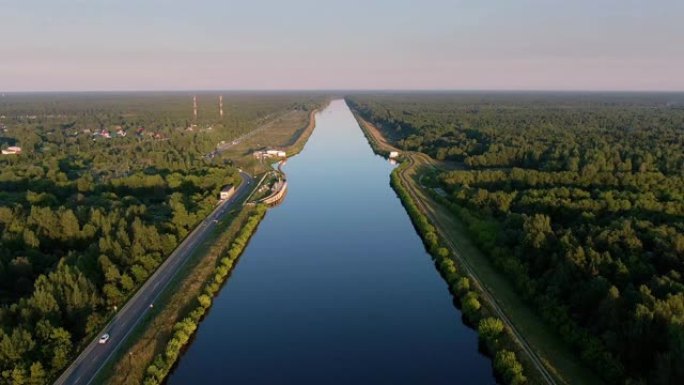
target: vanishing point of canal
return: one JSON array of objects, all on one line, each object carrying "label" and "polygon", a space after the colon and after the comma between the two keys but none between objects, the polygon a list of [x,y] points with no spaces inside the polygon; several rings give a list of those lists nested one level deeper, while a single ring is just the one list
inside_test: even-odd
[{"label": "vanishing point of canal", "polygon": [[316,116],[316,127],[303,152],[289,160],[286,168],[289,192],[282,205],[269,211],[198,330],[195,338],[169,378],[168,385],[203,384],[495,384],[490,361],[478,352],[476,332],[462,324],[460,312],[455,308],[445,283],[434,266],[400,201],[388,183],[392,165],[373,153],[355,119],[343,100],[336,100]]}]

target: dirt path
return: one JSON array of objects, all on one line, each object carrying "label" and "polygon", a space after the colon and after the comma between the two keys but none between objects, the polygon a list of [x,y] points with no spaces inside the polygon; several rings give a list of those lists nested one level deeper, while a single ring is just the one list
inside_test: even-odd
[{"label": "dirt path", "polygon": [[378,147],[376,151],[379,149],[383,152],[400,151],[399,149],[388,142],[385,137],[376,126],[370,123],[357,114],[355,113],[354,115],[366,134],[371,136],[371,139],[375,142],[374,145]]}]

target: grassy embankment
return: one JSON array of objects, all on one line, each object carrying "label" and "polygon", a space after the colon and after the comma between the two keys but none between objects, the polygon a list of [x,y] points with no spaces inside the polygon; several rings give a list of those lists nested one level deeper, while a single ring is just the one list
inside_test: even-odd
[{"label": "grassy embankment", "polygon": [[[411,153],[403,155],[407,161],[393,173],[393,184],[417,227],[418,214],[424,217],[440,237],[438,244],[445,246],[450,252],[450,258],[456,261],[463,272],[481,293],[485,300],[485,311],[492,314],[492,309],[503,312],[502,316],[512,324],[506,327],[509,340],[516,343],[507,348],[519,352],[518,356],[525,366],[525,374],[530,382],[547,382],[565,384],[601,384],[595,375],[582,366],[567,346],[516,294],[512,285],[474,245],[469,238],[467,229],[447,208],[440,204],[421,188],[417,181],[423,171],[434,168],[435,162],[424,154]],[[376,128],[358,116],[356,117],[371,146],[378,154],[384,154],[397,149],[387,142]],[[553,378],[546,379],[541,371],[535,368],[535,363],[544,366],[546,374]],[[459,298],[459,288],[452,288],[456,297],[462,302],[464,298]],[[524,345],[533,350],[534,354],[525,353]],[[411,213],[410,206],[420,208],[417,213]],[[442,267],[442,274],[449,280]]]},{"label": "grassy embankment", "polygon": [[352,110],[354,116],[362,130],[366,138],[374,152],[379,155],[387,157],[391,151],[399,151],[398,149],[388,142],[384,136],[368,122]]},{"label": "grassy embankment", "polygon": [[289,158],[298,154],[303,150],[306,143],[313,132],[316,125],[315,115],[321,110],[325,108],[325,105],[317,109],[310,111],[306,124],[298,130],[292,135],[288,144],[284,146],[284,150],[287,154]]}]

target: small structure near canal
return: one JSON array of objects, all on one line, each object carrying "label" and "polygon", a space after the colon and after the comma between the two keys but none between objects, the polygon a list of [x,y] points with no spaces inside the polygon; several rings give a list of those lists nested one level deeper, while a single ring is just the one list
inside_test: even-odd
[{"label": "small structure near canal", "polygon": [[221,190],[219,195],[219,199],[223,201],[229,199],[235,192],[235,187],[231,185],[227,185]]}]

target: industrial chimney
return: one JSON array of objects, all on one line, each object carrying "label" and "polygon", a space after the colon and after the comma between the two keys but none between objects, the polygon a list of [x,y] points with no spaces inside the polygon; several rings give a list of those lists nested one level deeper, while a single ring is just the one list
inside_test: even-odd
[{"label": "industrial chimney", "polygon": [[195,96],[193,96],[193,115],[196,120],[197,117],[197,97]]},{"label": "industrial chimney", "polygon": [[224,116],[223,107],[223,96],[221,95],[219,95],[219,111],[220,117],[222,117]]}]

